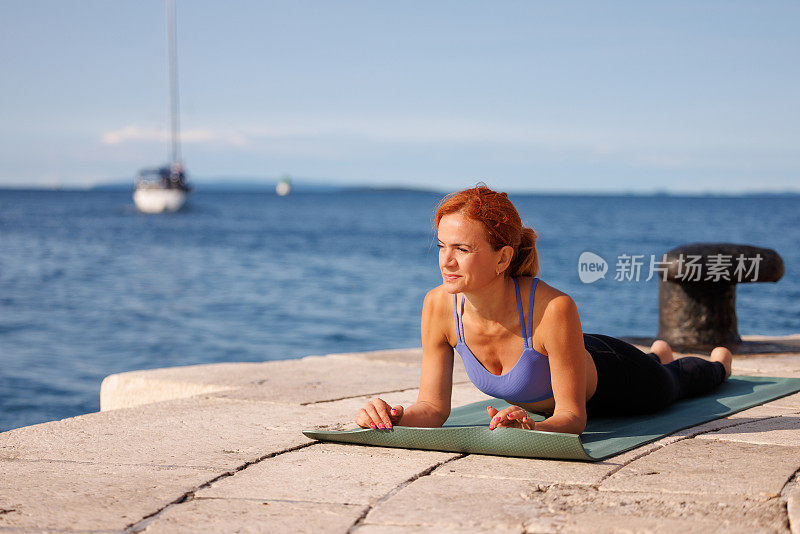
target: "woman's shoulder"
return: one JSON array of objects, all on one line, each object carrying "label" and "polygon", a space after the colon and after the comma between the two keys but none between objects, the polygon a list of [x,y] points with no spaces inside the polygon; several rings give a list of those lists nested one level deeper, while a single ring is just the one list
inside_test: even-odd
[{"label": "woman's shoulder", "polygon": [[525,279],[527,284],[532,284],[534,278],[538,278],[536,288],[537,302],[540,295],[548,300],[560,296],[570,296],[562,291],[546,282],[537,276],[525,276],[521,277],[518,277],[520,281]]},{"label": "woman's shoulder", "polygon": [[446,291],[443,284],[440,285],[429,290],[426,294],[424,300],[423,308],[430,308],[432,312],[433,310],[440,311],[448,306],[451,306],[452,298],[452,294]]},{"label": "woman's shoulder", "polygon": [[426,293],[423,304],[422,314],[430,320],[433,320],[446,327],[453,318],[453,294],[447,291],[442,284],[431,289]]},{"label": "woman's shoulder", "polygon": [[570,295],[551,285],[545,282],[540,279],[537,284],[536,295],[537,307],[541,307],[541,313],[544,323],[547,319],[554,320],[558,323],[566,316],[571,315],[578,310],[574,301]]},{"label": "woman's shoulder", "polygon": [[568,294],[551,285],[544,282],[540,279],[537,284],[536,295],[536,310],[533,346],[542,353],[549,355],[547,348],[550,344],[551,336],[562,337],[564,324],[579,324],[579,318],[576,304]]},{"label": "woman's shoulder", "polygon": [[447,343],[450,347],[455,346],[455,328],[453,325],[453,314],[452,293],[447,292],[442,284],[428,291],[424,299],[422,314],[422,318],[423,330],[431,335],[435,335],[442,343]]},{"label": "woman's shoulder", "polygon": [[[540,279],[539,278],[536,288],[536,306],[543,310],[542,315],[549,311],[551,313],[562,313],[565,308],[574,305],[573,299],[566,293]],[[531,281],[528,283],[533,283],[533,277],[529,277]]]}]

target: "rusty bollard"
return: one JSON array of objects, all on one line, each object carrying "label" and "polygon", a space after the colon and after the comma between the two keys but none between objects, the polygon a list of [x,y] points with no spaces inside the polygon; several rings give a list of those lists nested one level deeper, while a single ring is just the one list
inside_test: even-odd
[{"label": "rusty bollard", "polygon": [[666,340],[675,350],[710,350],[717,346],[725,346],[733,351],[742,341],[738,333],[735,303],[737,283],[776,282],[784,275],[784,264],[782,258],[772,249],[729,243],[694,243],[677,247],[667,252],[660,264],[665,267],[659,282],[659,329],[657,337]]}]

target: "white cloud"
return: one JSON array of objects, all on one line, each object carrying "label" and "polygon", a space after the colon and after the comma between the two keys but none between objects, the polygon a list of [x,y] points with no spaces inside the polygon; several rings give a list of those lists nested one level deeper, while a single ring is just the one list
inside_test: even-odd
[{"label": "white cloud", "polygon": [[374,142],[403,143],[432,143],[461,144],[484,143],[509,144],[527,144],[553,151],[569,150],[579,148],[598,153],[608,153],[616,149],[601,136],[580,127],[551,126],[540,124],[518,124],[443,117],[409,117],[405,116],[361,117],[286,116],[265,118],[264,124],[240,125],[236,128],[249,138],[261,137],[272,138],[315,138],[319,137],[346,138],[357,138]]},{"label": "white cloud", "polygon": [[[102,143],[110,145],[116,145],[131,142],[167,142],[170,137],[170,133],[159,128],[144,128],[137,125],[129,125],[119,129],[107,132],[102,135]],[[236,146],[245,146],[247,142],[246,138],[239,133],[228,131],[216,131],[204,128],[194,128],[181,131],[180,136],[182,143],[221,143]]]},{"label": "white cloud", "polygon": [[[180,135],[182,143],[211,143],[273,151],[282,147],[291,153],[308,153],[308,144],[318,147],[329,143],[328,152],[335,151],[334,146],[353,141],[364,143],[435,144],[484,144],[529,145],[534,148],[551,152],[577,151],[598,154],[611,154],[621,149],[603,139],[599,140],[589,132],[576,128],[481,122],[472,120],[432,117],[330,117],[316,116],[301,116],[268,117],[260,124],[241,124],[233,127],[215,126],[183,129]],[[106,132],[102,136],[102,142],[107,145],[119,145],[136,142],[169,142],[169,131],[159,128],[147,128],[136,125],[128,125],[122,128]]]},{"label": "white cloud", "polygon": [[[230,124],[214,124],[182,130],[181,142],[246,148],[254,154],[263,155],[348,159],[380,145],[428,145],[435,151],[437,146],[447,146],[504,148],[507,153],[537,159],[548,153],[575,161],[587,158],[656,169],[741,168],[743,164],[791,166],[798,163],[784,143],[764,143],[740,138],[734,133],[723,134],[710,127],[678,136],[673,132],[654,128],[646,131],[629,127],[608,127],[601,130],[582,124],[553,124],[482,120],[447,117],[415,116],[293,115],[264,115],[259,123],[249,119],[237,123],[238,117],[231,117]],[[167,143],[170,132],[160,128],[144,128],[137,125],[129,125],[103,134],[102,140],[105,145],[119,145],[141,141]]]},{"label": "white cloud", "polygon": [[327,157],[335,154],[341,158],[355,157],[369,146],[384,145],[430,145],[434,151],[437,145],[450,148],[454,146],[484,148],[502,147],[505,154],[531,161],[540,161],[548,155],[576,162],[599,161],[611,164],[666,170],[695,169],[787,168],[798,164],[793,142],[755,142],[749,133],[746,139],[733,132],[720,132],[710,126],[681,135],[669,130],[608,127],[600,129],[581,124],[537,124],[436,117],[340,117],[315,115],[311,116],[282,116],[265,118],[263,124],[238,124],[236,130],[246,137],[249,146],[256,151],[282,155],[303,154],[312,157]]}]

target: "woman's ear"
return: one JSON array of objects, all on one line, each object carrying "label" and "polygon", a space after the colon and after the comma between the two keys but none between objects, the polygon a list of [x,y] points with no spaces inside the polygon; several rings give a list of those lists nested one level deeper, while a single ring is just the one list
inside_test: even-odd
[{"label": "woman's ear", "polygon": [[498,272],[498,274],[505,271],[510,266],[514,251],[513,247],[506,245],[499,250],[500,254],[497,266],[496,268]]}]

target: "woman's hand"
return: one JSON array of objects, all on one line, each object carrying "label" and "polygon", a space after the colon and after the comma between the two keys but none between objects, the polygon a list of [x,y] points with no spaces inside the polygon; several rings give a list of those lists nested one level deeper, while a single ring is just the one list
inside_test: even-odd
[{"label": "woman's hand", "polygon": [[404,409],[401,405],[392,407],[380,398],[374,398],[367,402],[366,406],[359,411],[355,421],[361,428],[370,428],[391,429],[394,424],[398,424],[402,417]]},{"label": "woman's hand", "polygon": [[488,429],[492,430],[498,426],[510,427],[534,430],[534,421],[529,415],[527,411],[518,406],[510,406],[500,411],[497,410],[491,406],[487,406],[488,415],[492,418]]}]

